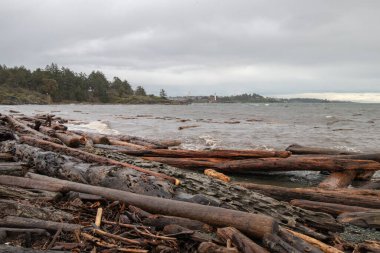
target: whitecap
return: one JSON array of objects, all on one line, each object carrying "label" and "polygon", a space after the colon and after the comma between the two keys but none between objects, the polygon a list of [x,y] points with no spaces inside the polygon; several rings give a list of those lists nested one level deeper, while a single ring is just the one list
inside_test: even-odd
[{"label": "whitecap", "polygon": [[88,132],[106,134],[120,134],[120,132],[114,129],[111,129],[108,122],[102,121],[91,121],[93,122],[78,124],[74,124],[76,123],[70,124],[66,124],[69,130],[78,130]]}]

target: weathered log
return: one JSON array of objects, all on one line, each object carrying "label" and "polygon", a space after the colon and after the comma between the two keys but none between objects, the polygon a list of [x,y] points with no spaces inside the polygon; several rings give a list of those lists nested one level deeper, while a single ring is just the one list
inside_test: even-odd
[{"label": "weathered log", "polygon": [[16,247],[7,245],[0,245],[0,252],[5,253],[69,253],[72,251],[65,251],[47,250],[37,250],[29,248]]},{"label": "weathered log", "polygon": [[338,222],[345,223],[347,223],[361,227],[367,228],[371,228],[380,229],[380,210],[371,210],[369,211],[358,212],[344,213],[342,214],[337,217]]},{"label": "weathered log", "polygon": [[62,221],[64,220],[69,221],[74,219],[73,215],[70,214],[63,211],[57,210],[53,208],[41,207],[37,207],[30,205],[16,202],[18,201],[0,199],[0,217],[11,216],[18,216],[28,218],[33,218],[45,220],[58,221]]},{"label": "weathered log", "polygon": [[109,141],[111,145],[121,146],[125,146],[130,148],[132,149],[136,149],[141,150],[145,149],[145,147],[140,145],[135,144],[124,141],[121,141],[113,138],[109,138]]},{"label": "weathered log", "polygon": [[335,190],[331,190],[315,188],[290,188],[282,187],[271,185],[263,185],[251,183],[237,183],[238,185],[260,192],[265,195],[267,195],[279,200],[285,201],[289,201],[293,199],[303,199],[323,202],[357,206],[369,208],[380,208],[380,195],[378,191],[370,190],[343,189]]},{"label": "weathered log", "polygon": [[14,161],[14,156],[12,154],[8,153],[0,153],[0,161],[9,161],[7,162],[11,161]]},{"label": "weathered log", "polygon": [[306,171],[304,170],[317,171],[324,170],[333,172],[349,170],[380,170],[380,163],[374,161],[362,160],[341,159],[322,157],[291,157],[286,159],[278,158],[271,158],[249,159],[231,161],[216,165],[217,169],[229,172],[236,172],[243,173],[241,172],[260,171]]},{"label": "weathered log", "polygon": [[231,180],[231,178],[227,176],[222,173],[216,171],[212,169],[206,169],[204,172],[204,174],[210,177],[215,178],[221,180],[225,182],[230,182]]},{"label": "weathered log", "polygon": [[23,163],[9,162],[0,162],[0,175],[5,175],[20,176],[24,176],[28,169]]},{"label": "weathered log", "polygon": [[293,153],[291,154],[299,154],[301,155],[308,154],[329,155],[346,155],[357,154],[357,152],[346,151],[333,149],[329,148],[313,147],[309,147],[296,144],[292,144],[286,148],[286,151],[289,151]]},{"label": "weathered log", "polygon": [[32,190],[24,189],[16,187],[8,186],[4,186],[0,185],[0,197],[2,198],[15,199],[24,199],[34,201],[46,201],[46,202],[55,200],[61,196],[62,195],[58,192],[54,192],[41,190]]},{"label": "weathered log", "polygon": [[223,226],[232,226],[254,237],[261,238],[266,234],[278,231],[278,224],[274,219],[268,216],[260,214],[256,214],[210,206],[206,206],[197,204],[173,200],[141,195],[113,189],[76,183],[64,180],[56,181],[57,183],[47,185],[44,181],[31,179],[8,176],[0,176],[0,184],[40,189],[59,191],[75,191],[97,195],[110,199],[123,201],[152,213],[169,215],[192,219],[207,223],[218,227]]},{"label": "weathered log", "polygon": [[290,245],[281,238],[275,234],[266,234],[263,239],[263,242],[264,246],[270,250],[270,252],[277,253],[301,253],[301,252]]},{"label": "weathered log", "polygon": [[61,229],[64,231],[76,231],[81,229],[81,225],[60,222],[56,222],[44,220],[37,219],[27,218],[12,216],[7,216],[1,219],[0,220],[0,226],[13,227],[34,228],[39,228],[49,230],[57,230]]},{"label": "weathered log", "polygon": [[228,248],[220,246],[211,242],[202,242],[198,247],[198,252],[201,253],[238,253],[238,251],[234,248]]},{"label": "weathered log", "polygon": [[143,223],[144,225],[156,227],[158,230],[162,230],[165,226],[173,224],[175,224],[188,229],[195,230],[203,231],[207,232],[211,232],[213,229],[212,227],[200,221],[186,218],[172,216],[156,215],[151,215],[148,217],[143,219]]},{"label": "weathered log", "polygon": [[126,154],[136,156],[161,157],[191,158],[225,158],[238,159],[255,158],[276,157],[285,158],[290,156],[290,152],[284,151],[275,151],[253,150],[213,150],[209,151],[195,150],[180,150],[148,149],[143,150],[134,150],[118,151]]},{"label": "weathered log", "polygon": [[66,132],[55,132],[55,134],[57,137],[59,139],[66,145],[70,147],[78,147],[82,144],[84,144],[85,140],[84,138],[78,135],[72,133]]},{"label": "weathered log", "polygon": [[323,253],[320,249],[315,247],[309,243],[300,238],[297,237],[292,234],[285,229],[284,228],[280,228],[280,230],[278,234],[280,238],[281,238],[290,245],[301,252],[316,253]]},{"label": "weathered log", "polygon": [[351,206],[339,204],[327,203],[322,202],[305,200],[299,199],[295,199],[291,201],[290,200],[290,204],[302,208],[309,210],[322,212],[331,214],[335,216],[337,216],[343,213],[354,212],[360,212],[374,210],[374,209],[360,207],[358,206]]},{"label": "weathered log", "polygon": [[337,249],[322,242],[308,236],[291,230],[287,229],[287,231],[295,236],[300,238],[305,241],[317,247],[325,253],[343,253],[343,252]]},{"label": "weathered log", "polygon": [[319,187],[329,189],[344,188],[350,185],[357,175],[357,172],[353,170],[349,171],[339,172],[334,172],[332,173],[318,185]]},{"label": "weathered log", "polygon": [[218,237],[222,239],[226,242],[229,240],[239,249],[239,251],[247,253],[268,253],[268,251],[259,245],[254,242],[235,228],[231,227],[226,227],[224,228],[219,228],[217,229],[217,233]]},{"label": "weathered log", "polygon": [[143,157],[143,159],[151,161],[154,161],[170,165],[178,168],[189,169],[196,169],[211,168],[215,168],[216,163],[214,162],[209,161],[205,160],[196,160],[192,158],[179,158],[159,157]]},{"label": "weathered log", "polygon": [[89,153],[81,150],[75,149],[46,141],[37,139],[29,136],[23,136],[19,139],[21,143],[25,143],[32,146],[36,146],[45,150],[53,151],[54,152],[58,152],[75,157],[87,162],[93,162],[103,164],[113,165],[117,165],[128,168],[136,170],[150,175],[168,180],[174,184],[178,185],[180,182],[178,179],[159,173],[147,170],[127,163],[119,162],[115,160],[100,156]]},{"label": "weathered log", "polygon": [[358,160],[370,160],[380,162],[380,153],[370,153],[368,154],[359,154],[347,155],[343,155],[335,156],[335,158],[349,159]]}]

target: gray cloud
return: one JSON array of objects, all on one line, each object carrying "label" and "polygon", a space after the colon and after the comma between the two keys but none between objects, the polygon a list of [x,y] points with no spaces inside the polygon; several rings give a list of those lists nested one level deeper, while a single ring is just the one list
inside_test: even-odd
[{"label": "gray cloud", "polygon": [[257,92],[267,94],[278,94],[304,92],[380,92],[380,28],[379,1],[371,0],[357,1],[353,0],[319,1],[290,0],[282,1],[267,0],[227,1],[218,0],[196,1],[155,0],[151,1],[44,0],[19,1],[15,0],[1,0],[0,5],[0,53],[1,63],[9,65],[24,65],[31,68],[42,67],[52,61],[79,71],[101,70],[109,77],[116,75],[126,78],[133,84],[142,84],[155,93],[159,88],[166,88],[169,94],[186,94],[213,93],[226,94],[244,92]]}]

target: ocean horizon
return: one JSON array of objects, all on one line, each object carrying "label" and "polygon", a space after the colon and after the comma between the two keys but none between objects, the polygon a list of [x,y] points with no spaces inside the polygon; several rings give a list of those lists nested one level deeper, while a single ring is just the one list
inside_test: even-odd
[{"label": "ocean horizon", "polygon": [[311,93],[301,93],[287,94],[273,95],[269,97],[282,98],[304,98],[325,99],[335,101],[343,101],[361,103],[380,103],[380,92],[359,92],[355,93],[349,92],[351,93],[341,92],[321,92],[313,93],[309,92]]}]

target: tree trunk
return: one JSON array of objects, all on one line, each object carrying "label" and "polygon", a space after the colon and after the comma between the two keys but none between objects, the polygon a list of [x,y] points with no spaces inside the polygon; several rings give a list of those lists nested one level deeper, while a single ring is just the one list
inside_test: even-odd
[{"label": "tree trunk", "polygon": [[8,186],[4,186],[0,185],[0,196],[1,198],[14,199],[23,199],[33,201],[42,201],[47,202],[56,200],[57,198],[61,197],[61,194],[56,192],[47,191],[41,190],[32,190],[24,189],[16,187]]},{"label": "tree trunk", "polygon": [[216,165],[216,167],[220,170],[228,172],[240,172],[238,173],[256,171],[303,171],[307,170],[316,171],[324,170],[333,172],[349,170],[380,170],[380,163],[374,161],[358,160],[344,159],[312,157],[291,157],[286,159],[278,158],[247,159],[243,160],[231,161]]},{"label": "tree trunk", "polygon": [[289,201],[293,199],[303,199],[322,202],[357,206],[369,208],[380,208],[380,195],[379,191],[367,190],[346,189],[332,190],[323,189],[315,188],[289,188],[270,185],[264,185],[249,183],[238,183],[238,185],[260,192],[265,195],[267,195],[282,201]]},{"label": "tree trunk", "polygon": [[278,224],[274,219],[266,215],[249,213],[222,208],[178,201],[136,194],[118,190],[101,187],[82,184],[56,179],[54,184],[47,184],[43,181],[26,178],[22,178],[9,176],[0,176],[0,182],[1,184],[32,188],[59,191],[74,191],[98,195],[106,198],[125,202],[138,207],[149,212],[175,216],[192,219],[204,222],[218,227],[223,226],[233,226],[249,235],[257,238],[261,238],[266,234],[278,231]]},{"label": "tree trunk", "polygon": [[284,228],[281,228],[279,232],[279,237],[281,238],[290,245],[301,252],[316,253],[323,253],[320,249],[315,247],[302,239],[295,236]]},{"label": "tree trunk", "polygon": [[301,208],[318,212],[322,212],[331,214],[335,216],[337,216],[343,213],[350,212],[360,212],[364,211],[375,210],[373,209],[360,207],[358,206],[351,206],[339,204],[328,203],[298,199],[295,199],[290,202],[290,204]]},{"label": "tree trunk", "polygon": [[128,147],[132,149],[144,150],[146,148],[143,146],[131,143],[125,141],[121,141],[113,138],[109,138],[110,143],[111,145],[120,146],[124,146]]},{"label": "tree trunk", "polygon": [[209,161],[207,159],[203,160],[196,160],[192,158],[178,158],[158,157],[143,157],[143,159],[151,161],[154,161],[170,165],[178,168],[189,169],[198,169],[211,168],[215,168],[216,164],[215,162]]},{"label": "tree trunk", "polygon": [[0,153],[0,161],[3,161],[1,162],[5,161],[7,162],[14,161],[14,156],[12,154],[8,153]]}]

